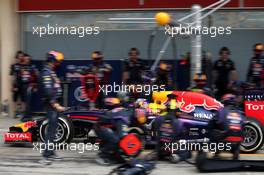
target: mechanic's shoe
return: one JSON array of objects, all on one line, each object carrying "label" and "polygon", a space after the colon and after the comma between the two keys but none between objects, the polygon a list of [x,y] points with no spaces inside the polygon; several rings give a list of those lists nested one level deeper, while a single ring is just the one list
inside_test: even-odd
[{"label": "mechanic's shoe", "polygon": [[234,153],[233,156],[233,160],[238,160],[239,158],[239,153]]},{"label": "mechanic's shoe", "polygon": [[64,159],[56,154],[53,155],[49,156],[48,158],[49,160],[60,161]]},{"label": "mechanic's shoe", "polygon": [[110,160],[106,158],[99,157],[94,160],[100,165],[108,166],[112,164],[111,163]]},{"label": "mechanic's shoe", "polygon": [[42,158],[42,159],[38,161],[40,164],[45,165],[51,165],[52,163],[51,159],[50,161],[49,158],[45,157]]},{"label": "mechanic's shoe", "polygon": [[179,155],[177,154],[172,154],[169,158],[169,159],[171,163],[175,163],[175,164],[180,162],[180,158],[181,159]]}]

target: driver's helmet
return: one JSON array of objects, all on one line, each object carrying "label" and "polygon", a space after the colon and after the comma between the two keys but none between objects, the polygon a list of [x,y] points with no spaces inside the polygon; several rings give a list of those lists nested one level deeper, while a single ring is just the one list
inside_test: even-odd
[{"label": "driver's helmet", "polygon": [[120,106],[121,104],[120,100],[117,98],[105,98],[104,103],[106,109],[112,109]]},{"label": "driver's helmet", "polygon": [[135,108],[135,112],[134,115],[136,119],[137,122],[141,125],[146,123],[147,119],[146,115],[146,111],[145,110],[141,108],[137,108],[136,110]]},{"label": "driver's helmet", "polygon": [[232,94],[226,94],[221,98],[221,102],[225,105],[236,105],[237,100],[236,102],[236,96]]}]

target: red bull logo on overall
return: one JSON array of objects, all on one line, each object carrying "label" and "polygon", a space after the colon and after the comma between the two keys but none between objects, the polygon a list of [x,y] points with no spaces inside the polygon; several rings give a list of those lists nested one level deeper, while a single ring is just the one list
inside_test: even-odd
[{"label": "red bull logo on overall", "polygon": [[180,110],[184,112],[189,113],[194,111],[196,106],[200,106],[205,108],[207,110],[217,110],[223,107],[223,106],[220,102],[213,98],[203,94],[194,92],[182,91],[173,91],[173,95],[174,93],[177,97],[177,102],[179,102],[181,104],[179,108]]}]

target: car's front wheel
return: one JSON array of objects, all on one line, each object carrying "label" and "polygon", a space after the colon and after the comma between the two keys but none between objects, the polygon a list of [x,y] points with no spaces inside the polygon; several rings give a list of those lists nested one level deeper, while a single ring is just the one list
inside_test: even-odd
[{"label": "car's front wheel", "polygon": [[[69,119],[63,117],[59,117],[58,120],[59,120],[56,134],[55,135],[54,143],[67,143],[71,142],[72,139],[74,135],[74,129],[72,123]],[[39,130],[40,139],[43,143],[45,139],[45,138],[48,128],[48,120],[44,120],[41,124]]]},{"label": "car's front wheel", "polygon": [[244,140],[241,144],[241,151],[245,153],[253,153],[259,150],[263,145],[264,141],[264,137],[262,128],[260,123],[256,120],[252,118],[247,118],[246,124],[245,124],[243,132],[244,134]]}]

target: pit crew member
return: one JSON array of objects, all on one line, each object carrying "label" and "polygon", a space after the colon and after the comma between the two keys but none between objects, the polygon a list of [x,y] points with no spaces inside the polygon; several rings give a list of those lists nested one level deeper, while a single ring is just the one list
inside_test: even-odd
[{"label": "pit crew member", "polygon": [[[13,100],[15,104],[16,115],[15,116],[20,112],[24,111],[25,105],[24,103],[25,101],[23,94],[20,80],[21,68],[24,56],[24,52],[20,51],[18,51],[16,52],[15,61],[16,61],[15,63],[11,65],[10,72],[11,77],[12,75],[12,84]],[[22,102],[19,102],[19,98],[20,100]]]},{"label": "pit crew member", "polygon": [[210,88],[206,87],[206,83],[207,79],[206,75],[201,73],[196,73],[198,74],[195,74],[193,79],[194,83],[195,83],[193,87],[190,87],[187,89],[193,92],[197,92],[211,96],[213,96],[212,92]]},{"label": "pit crew member", "polygon": [[170,65],[166,64],[166,63],[161,61],[159,65],[158,69],[156,73],[157,77],[156,78],[156,82],[155,84],[159,86],[163,85],[163,87],[164,85],[166,90],[167,90],[171,87],[172,83],[172,81],[170,75],[171,68]]},{"label": "pit crew member", "polygon": [[[233,155],[233,159],[235,160],[239,158],[240,146],[240,144],[243,140],[243,132],[244,118],[240,111],[236,110],[236,106],[237,102],[236,100],[236,96],[232,94],[227,94],[222,97],[221,103],[222,102],[225,106],[225,107],[219,110],[216,115],[209,123],[210,137],[210,141],[213,142],[217,143],[221,142],[226,143],[230,143],[231,145],[231,149],[230,151]],[[219,157],[218,156],[220,152],[219,150],[215,153],[215,157]]]},{"label": "pit crew member", "polygon": [[215,62],[214,67],[213,66],[214,72],[215,88],[217,89],[216,96],[217,99],[221,99],[222,96],[228,92],[226,92],[228,84],[232,79],[232,81],[236,80],[236,68],[234,62],[229,58],[230,54],[231,54],[229,49],[226,47],[222,47],[219,52],[220,58],[220,59]]},{"label": "pit crew member", "polygon": [[[119,149],[119,144],[121,139],[128,134],[128,127],[134,122],[138,122],[138,124],[145,124],[146,120],[144,111],[140,110],[134,110],[123,108],[118,98],[105,98],[105,105],[110,111],[104,116],[106,117],[101,117],[99,123],[95,125],[95,131],[99,139],[101,139],[103,144],[100,147],[100,152],[96,161],[98,163],[102,165],[109,165],[116,162],[122,162],[123,160],[120,154]],[[104,126],[111,124],[114,129],[108,128]]]},{"label": "pit crew member", "polygon": [[47,111],[48,125],[49,125],[45,138],[45,150],[42,154],[43,158],[43,160],[41,160],[41,163],[48,164],[50,164],[52,159],[60,159],[62,158],[58,157],[54,150],[50,150],[48,147],[49,144],[53,144],[56,132],[56,130],[58,123],[58,112],[62,112],[66,110],[66,108],[60,105],[58,99],[61,98],[62,94],[62,90],[60,81],[55,71],[59,66],[64,57],[62,53],[54,51],[49,51],[51,52],[47,53],[46,60],[46,64],[43,69],[41,74],[42,86],[44,92],[45,102],[45,106]]},{"label": "pit crew member", "polygon": [[[112,70],[112,69],[111,65],[104,62],[103,59],[103,54],[99,51],[94,51],[91,56],[93,62],[89,67],[89,68],[88,72],[97,76],[99,81],[100,86],[101,85],[104,85],[109,83],[109,79],[110,73]],[[95,103],[95,107],[99,108],[103,108],[105,95],[104,94],[103,92],[99,92],[99,94]]]},{"label": "pit crew member", "polygon": [[258,43],[256,44],[255,44],[253,49],[254,53],[254,55],[251,59],[247,77],[247,81],[251,83],[254,83],[257,87],[261,87],[262,76],[264,69],[264,56],[262,56],[262,51],[263,53],[264,48],[263,44],[259,43]]},{"label": "pit crew member", "polygon": [[31,56],[27,54],[24,54],[23,62],[22,63],[20,69],[21,70],[20,75],[20,80],[22,91],[24,95],[25,105],[25,111],[23,116],[21,119],[22,121],[26,121],[31,119],[31,94],[37,90],[37,81],[38,71],[35,66],[31,64]]}]

